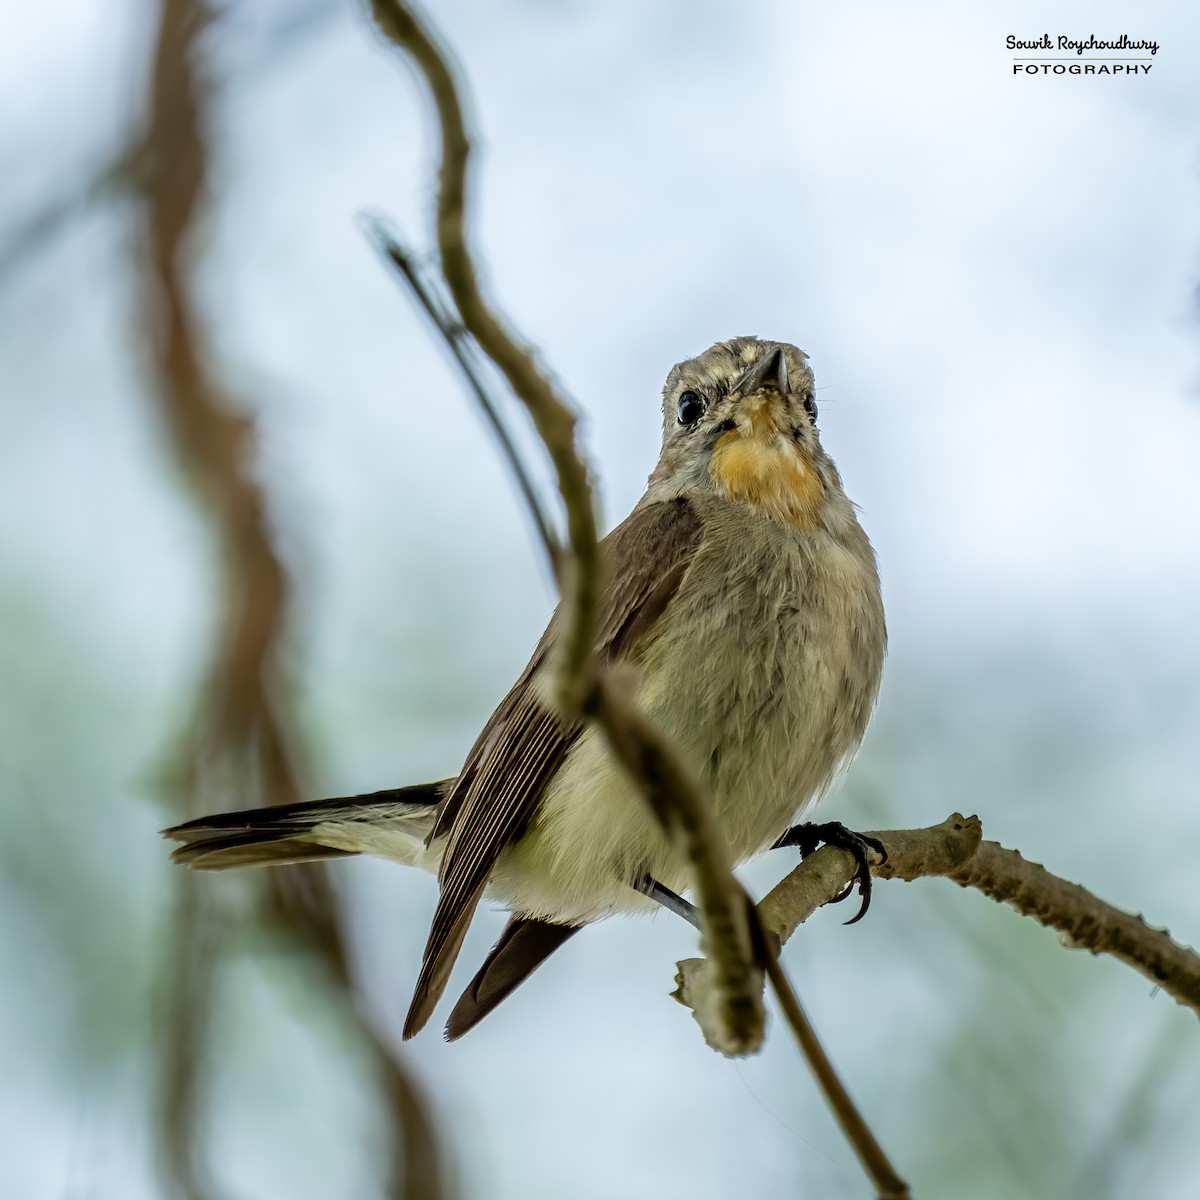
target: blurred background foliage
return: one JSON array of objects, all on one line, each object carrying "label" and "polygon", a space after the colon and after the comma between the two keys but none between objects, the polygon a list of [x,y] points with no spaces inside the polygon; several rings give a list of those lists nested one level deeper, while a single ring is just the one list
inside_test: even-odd
[{"label": "blurred background foliage", "polygon": [[[449,0],[435,14],[471,85],[482,142],[478,239],[498,296],[578,399],[610,524],[630,508],[657,453],[658,387],[672,361],[745,331],[800,342],[814,357],[823,432],[880,552],[893,644],[880,708],[862,755],[826,811],[858,827],[912,826],[975,810],[992,836],[1192,942],[1197,941],[1200,744],[1200,443],[1194,290],[1200,247],[1196,149],[1200,18],[1180,2],[1143,17],[1110,0],[1088,10],[1095,33],[1155,37],[1162,47],[1144,80],[1013,80],[1005,35],[1086,32],[1069,5],[885,6],[833,12],[809,5],[467,3]],[[0,726],[0,1195],[25,1198],[162,1196],[160,1073],[178,904],[186,889],[204,889],[220,933],[196,1143],[219,1196],[363,1198],[387,1194],[394,1133],[372,1056],[316,959],[260,921],[263,877],[189,877],[171,868],[156,830],[174,816],[167,780],[207,671],[224,595],[217,543],[173,452],[154,391],[139,209],[128,200],[127,150],[143,126],[157,15],[152,3],[57,1],[4,14],[0,90]],[[433,190],[428,107],[353,5],[256,0],[221,10],[197,41],[208,97],[209,196],[191,236],[190,271],[210,368],[260,432],[255,465],[293,590],[285,689],[307,756],[306,795],[341,794],[450,774],[540,631],[553,599],[511,484],[447,363],[354,226],[355,213],[377,204],[423,235]],[[1062,950],[1049,932],[943,880],[881,886],[869,920],[849,931],[822,913],[788,945],[789,967],[828,1046],[895,1161],[923,1197],[1194,1197],[1200,1187],[1200,1049],[1195,1020],[1119,964]],[[429,1096],[452,1186],[468,1197],[866,1195],[866,1186],[781,1029],[756,1060],[731,1064],[705,1051],[686,1013],[667,1000],[675,960],[695,952],[691,931],[665,917],[592,928],[467,1039],[448,1048],[432,1033],[403,1048],[401,1061]],[[333,867],[362,1011],[394,1048],[434,900],[434,881],[377,862]],[[500,930],[501,914],[478,919],[461,960],[464,980]],[[780,854],[745,871],[760,892],[789,865]]]}]

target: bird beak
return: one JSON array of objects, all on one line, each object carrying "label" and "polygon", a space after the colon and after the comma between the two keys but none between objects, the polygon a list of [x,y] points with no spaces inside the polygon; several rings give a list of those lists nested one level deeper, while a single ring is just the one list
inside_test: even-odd
[{"label": "bird beak", "polygon": [[786,361],[782,347],[776,345],[740,378],[733,389],[742,396],[747,397],[767,387],[773,387],[782,395],[788,394],[788,377]]}]

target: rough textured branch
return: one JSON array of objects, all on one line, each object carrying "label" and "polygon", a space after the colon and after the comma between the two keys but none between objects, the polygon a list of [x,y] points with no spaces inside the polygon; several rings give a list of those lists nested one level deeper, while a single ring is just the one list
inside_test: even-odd
[{"label": "rough textured branch", "polygon": [[948,876],[962,886],[974,888],[1048,927],[1058,930],[1065,945],[1097,954],[1109,954],[1135,969],[1200,1017],[1200,954],[1174,941],[1165,930],[1151,927],[1142,916],[1127,913],[1098,898],[1082,886],[1057,877],[1041,866],[994,842],[982,841],[975,855]]},{"label": "rough textured branch", "polygon": [[[888,849],[888,863],[872,867],[874,876],[907,880],[941,876],[978,891],[1059,932],[1066,946],[1110,955],[1135,969],[1200,1016],[1200,955],[1174,941],[1167,932],[1148,925],[1142,917],[1118,910],[1081,886],[1062,879],[996,843],[983,840],[980,819],[952,814],[944,823],[925,829],[872,832]],[[856,866],[848,851],[824,846],[798,866],[768,894],[758,906],[763,925],[782,944],[812,913],[841,893],[852,880]],[[693,1010],[703,1024],[708,999],[703,995],[705,980],[699,959],[680,962],[676,997]]]},{"label": "rough textured branch", "polygon": [[373,0],[372,9],[380,29],[412,58],[429,87],[439,117],[442,145],[437,229],[442,271],[464,329],[501,371],[515,395],[525,406],[553,464],[566,515],[567,551],[558,557],[552,544],[546,545],[562,591],[564,620],[556,646],[559,700],[565,710],[584,713],[602,727],[615,753],[665,826],[682,837],[691,857],[704,926],[705,945],[714,967],[712,998],[714,1036],[728,1053],[747,1053],[761,1045],[764,1022],[761,975],[752,950],[749,906],[730,869],[727,852],[714,826],[702,788],[682,766],[668,743],[621,692],[619,681],[600,674],[592,652],[599,587],[599,556],[593,496],[587,468],[575,442],[575,415],[540,370],[531,352],[517,341],[482,296],[467,241],[465,225],[467,172],[470,147],[457,87],[445,55],[409,8],[395,0]]}]

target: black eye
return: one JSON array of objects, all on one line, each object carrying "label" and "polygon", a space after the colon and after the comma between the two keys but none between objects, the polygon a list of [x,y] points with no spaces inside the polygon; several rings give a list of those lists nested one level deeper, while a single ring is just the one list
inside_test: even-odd
[{"label": "black eye", "polygon": [[809,415],[811,421],[815,426],[817,419],[817,406],[814,398],[811,393],[806,393],[803,398],[803,405],[807,414]]},{"label": "black eye", "polygon": [[693,390],[686,390],[680,396],[677,407],[677,414],[680,425],[690,426],[696,423],[703,415],[706,407],[704,399],[699,393]]}]

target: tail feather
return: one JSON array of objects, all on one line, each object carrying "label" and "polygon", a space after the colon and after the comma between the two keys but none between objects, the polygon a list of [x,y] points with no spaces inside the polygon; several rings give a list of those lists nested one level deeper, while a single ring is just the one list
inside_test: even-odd
[{"label": "tail feather", "polygon": [[300,836],[265,832],[225,837],[216,836],[180,847],[171,853],[172,861],[202,870],[216,870],[253,866],[284,865],[353,856],[355,852],[305,842]]},{"label": "tail feather", "polygon": [[443,781],[355,796],[306,802],[211,815],[168,828],[162,834],[181,843],[173,852],[172,860],[199,869],[223,869],[248,866],[276,865],[349,856],[374,849],[371,833],[382,826],[404,834],[416,846],[427,833],[448,782]]}]

